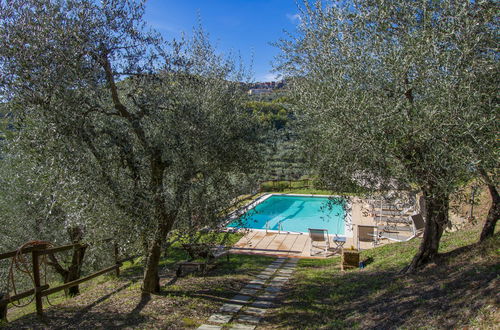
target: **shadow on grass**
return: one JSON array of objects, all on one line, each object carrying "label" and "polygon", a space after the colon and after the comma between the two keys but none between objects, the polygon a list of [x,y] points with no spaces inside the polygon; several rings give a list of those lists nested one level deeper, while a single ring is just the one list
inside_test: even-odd
[{"label": "shadow on grass", "polygon": [[283,306],[275,316],[268,317],[265,321],[279,327],[292,328],[346,328],[359,327],[365,329],[374,329],[427,327],[452,328],[467,325],[481,313],[481,308],[490,305],[497,305],[499,301],[493,293],[498,286],[498,263],[490,258],[478,259],[471,263],[469,257],[479,246],[475,244],[448,252],[441,256],[441,260],[452,257],[456,259],[451,264],[431,265],[416,274],[401,276],[392,271],[386,272],[367,269],[342,273],[329,267],[307,268],[295,278],[294,288],[291,288]]},{"label": "shadow on grass", "polygon": [[264,268],[268,266],[275,258],[274,257],[255,255],[231,254],[229,260],[230,261],[223,260],[219,261],[217,265],[211,271],[206,274],[207,277],[219,276],[232,275],[253,275],[259,272]]},{"label": "shadow on grass", "polygon": [[[159,266],[160,274],[160,278],[164,278],[166,277],[170,278],[175,270],[175,266],[178,262],[186,260],[188,257],[187,253],[183,249],[176,247],[171,247],[168,252],[168,255],[160,260]],[[144,266],[142,262],[137,259],[133,262],[127,264],[121,271],[120,277],[128,280],[136,282],[142,280],[144,270]]]},{"label": "shadow on grass", "polygon": [[213,303],[227,303],[231,297],[235,295],[237,291],[228,290],[222,293],[220,291],[207,289],[208,290],[199,291],[195,292],[189,291],[171,291],[167,290],[161,291],[159,295],[167,297],[190,298],[197,298],[212,302]]},{"label": "shadow on grass", "polygon": [[137,315],[141,314],[140,313],[148,303],[151,299],[151,296],[148,294],[143,294],[141,295],[141,299],[140,301],[136,306],[129,314],[129,316],[133,317],[133,316]]},{"label": "shadow on grass", "polygon": [[101,297],[90,304],[87,305],[83,308],[74,314],[75,315],[68,320],[68,324],[77,325],[82,316],[91,310],[92,308],[108,299],[109,298],[113,295],[129,287],[133,283],[126,283],[109,293]]},{"label": "shadow on grass", "polygon": [[130,314],[120,314],[105,312],[97,312],[92,309],[98,305],[104,302],[112,296],[128,288],[133,283],[127,283],[104,295],[81,308],[57,306],[44,310],[44,319],[39,319],[35,313],[29,314],[11,323],[4,324],[1,328],[10,329],[30,328],[43,329],[56,329],[79,328],[86,328],[98,326],[100,328],[112,328],[130,326],[138,326],[148,319],[139,313],[148,302],[142,300]]},{"label": "shadow on grass", "polygon": [[194,273],[182,278],[174,277],[164,286],[160,294],[165,296],[198,298],[218,303],[225,303],[236,294],[243,285],[255,274],[263,270],[275,258],[264,256],[234,255],[232,253],[228,262],[224,257],[215,263],[206,274]]},{"label": "shadow on grass", "polygon": [[[253,273],[259,272],[271,262],[274,258],[242,255],[231,255],[229,262],[221,259],[217,266],[204,276],[196,275],[180,278],[174,276],[169,272],[162,277],[162,290],[159,295],[151,296],[144,296],[139,300],[137,295],[139,294],[137,279],[142,276],[142,265],[139,263],[131,265],[122,271],[121,277],[118,282],[104,282],[104,288],[93,288],[88,290],[71,302],[61,304],[45,310],[46,320],[45,324],[39,321],[34,312],[7,324],[7,328],[94,328],[149,327],[159,323],[158,318],[175,313],[181,315],[189,315],[189,309],[195,309],[201,308],[201,313],[211,313],[217,309],[219,305],[228,301],[243,286]],[[174,259],[162,261],[163,271],[175,264]],[[103,293],[107,286],[109,292]]]},{"label": "shadow on grass", "polygon": [[[43,328],[63,329],[73,328],[71,329],[86,329],[95,327],[103,329],[132,327],[139,326],[147,321],[148,317],[138,314],[129,315],[125,314],[120,314],[105,312],[98,312],[94,311],[90,312],[86,315],[85,319],[77,323],[70,323],[65,317],[68,313],[63,309],[57,311],[57,313],[51,313],[47,316],[50,318],[50,322],[46,324]],[[29,322],[29,328],[40,328]],[[51,324],[62,324],[62,326],[55,327],[51,327]]]}]

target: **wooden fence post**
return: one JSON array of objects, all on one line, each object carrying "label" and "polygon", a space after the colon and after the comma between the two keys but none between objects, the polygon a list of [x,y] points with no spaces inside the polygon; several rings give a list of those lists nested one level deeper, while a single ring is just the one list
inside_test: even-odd
[{"label": "wooden fence post", "polygon": [[32,252],[33,278],[35,286],[34,288],[35,294],[35,299],[37,315],[40,317],[44,316],[43,315],[43,308],[41,290],[40,272],[39,255],[39,250],[35,248]]},{"label": "wooden fence post", "polygon": [[[3,305],[0,305],[0,325],[2,321],[7,322],[7,304]],[[0,300],[2,300],[6,295],[5,293],[0,292]]]},{"label": "wooden fence post", "polygon": [[[114,246],[114,252],[115,264],[119,264],[119,252],[118,245],[115,241]],[[120,275],[120,270],[118,266],[115,271],[116,272],[116,276],[119,277]]]}]

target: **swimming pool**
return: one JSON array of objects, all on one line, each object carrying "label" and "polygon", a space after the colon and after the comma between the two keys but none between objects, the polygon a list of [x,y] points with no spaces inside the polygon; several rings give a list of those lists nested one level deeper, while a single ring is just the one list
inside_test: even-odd
[{"label": "swimming pool", "polygon": [[308,232],[308,228],[327,229],[330,234],[344,235],[345,221],[345,210],[342,202],[330,203],[329,197],[296,196],[284,195],[272,195],[245,213],[245,214],[231,222],[228,227],[240,227],[265,230],[266,228],[270,230],[306,233]]}]

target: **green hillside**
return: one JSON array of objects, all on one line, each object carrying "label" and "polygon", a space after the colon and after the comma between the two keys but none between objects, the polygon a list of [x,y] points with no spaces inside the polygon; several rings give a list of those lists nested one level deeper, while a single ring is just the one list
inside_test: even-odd
[{"label": "green hillside", "polygon": [[497,291],[499,286],[500,257],[499,253],[500,233],[482,244],[475,244],[479,236],[479,227],[443,235],[440,252],[443,263],[439,266],[432,264],[417,274],[406,276],[399,275],[398,271],[410,262],[418,247],[420,240],[383,246],[362,253],[362,259],[372,258],[372,262],[366,268],[343,272],[339,268],[339,257],[326,260],[302,260],[299,264],[299,269],[290,285],[288,297],[275,315],[267,320],[268,328],[309,329],[355,328],[363,329],[374,328],[383,329],[402,328],[406,329],[423,328],[460,328],[469,327],[485,329],[497,327],[500,320]]}]

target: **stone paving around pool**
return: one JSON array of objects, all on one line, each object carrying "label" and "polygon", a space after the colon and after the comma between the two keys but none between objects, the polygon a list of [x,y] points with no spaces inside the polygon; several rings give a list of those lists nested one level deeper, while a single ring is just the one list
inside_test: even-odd
[{"label": "stone paving around pool", "polygon": [[231,300],[220,308],[219,312],[212,315],[207,320],[207,324],[201,325],[198,329],[202,330],[217,329],[229,329],[254,330],[267,311],[278,303],[277,299],[281,291],[284,284],[289,280],[295,269],[299,259],[293,258],[285,258],[279,257],[274,261],[243,288]]}]

